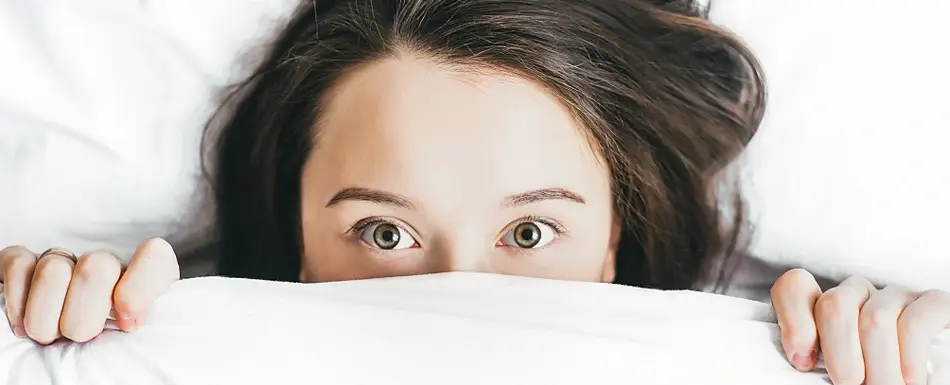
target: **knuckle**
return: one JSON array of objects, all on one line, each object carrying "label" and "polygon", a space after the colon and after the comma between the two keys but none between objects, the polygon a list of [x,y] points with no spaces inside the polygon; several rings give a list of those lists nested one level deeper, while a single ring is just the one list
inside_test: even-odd
[{"label": "knuckle", "polygon": [[850,275],[843,281],[841,282],[856,283],[862,284],[867,280],[861,276],[855,275]]},{"label": "knuckle", "polygon": [[859,313],[859,329],[862,334],[879,330],[886,328],[897,328],[898,312],[888,308],[876,306],[874,307],[867,307]]},{"label": "knuckle", "polygon": [[861,276],[850,276],[842,282],[843,286],[858,288],[861,290],[865,290],[870,291],[876,290],[875,286],[867,279]]},{"label": "knuckle", "polygon": [[33,265],[33,261],[29,258],[17,256],[18,257],[13,257],[5,261],[5,265],[3,267],[3,276],[7,281],[11,280],[11,277],[15,277],[19,278],[21,277],[29,279],[32,274]]},{"label": "knuckle", "polygon": [[121,270],[121,267],[115,256],[106,252],[94,252],[83,255],[79,260],[75,268],[75,277],[86,281],[90,281],[98,279],[112,279],[118,276]]},{"label": "knuckle", "polygon": [[141,258],[148,260],[160,259],[166,264],[173,266],[177,271],[178,267],[178,262],[173,248],[168,242],[161,238],[153,238],[143,243],[141,247],[144,252],[142,253]]},{"label": "knuckle", "polygon": [[155,252],[159,250],[156,249],[161,249],[167,247],[167,242],[160,238],[153,238],[143,242],[140,246],[143,252],[142,258],[150,259],[154,258]]},{"label": "knuckle", "polygon": [[828,320],[838,320],[844,318],[846,313],[847,297],[843,291],[835,289],[833,289],[820,296],[815,305],[815,311],[816,317]]},{"label": "knuckle", "polygon": [[72,278],[73,265],[71,261],[61,258],[48,257],[40,260],[36,265],[34,275],[34,279],[47,280],[63,280],[68,281]]},{"label": "knuckle", "polygon": [[811,273],[804,269],[799,268],[795,268],[783,274],[782,278],[785,278],[797,282],[814,280],[814,276]]},{"label": "knuckle", "polygon": [[143,244],[144,246],[149,247],[170,247],[170,245],[167,241],[160,237],[157,237],[146,240]]},{"label": "knuckle", "polygon": [[13,245],[0,249],[0,260],[10,256],[28,254],[32,253],[25,247],[21,245]]},{"label": "knuckle", "polygon": [[796,290],[805,287],[816,281],[813,275],[804,269],[797,268],[788,271],[780,276],[772,287],[770,293],[773,298]]}]

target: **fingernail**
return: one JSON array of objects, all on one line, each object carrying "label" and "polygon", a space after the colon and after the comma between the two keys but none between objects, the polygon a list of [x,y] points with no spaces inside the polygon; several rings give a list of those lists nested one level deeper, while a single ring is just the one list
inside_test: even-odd
[{"label": "fingernail", "polygon": [[811,370],[815,364],[817,356],[817,351],[810,351],[804,354],[800,353],[795,353],[791,360],[793,365],[799,370],[806,371]]},{"label": "fingernail", "polygon": [[116,318],[118,323],[125,326],[129,330],[133,330],[137,327],[137,323],[135,319],[130,314],[126,313],[118,313]]},{"label": "fingernail", "polygon": [[14,325],[13,328],[14,335],[21,338],[26,337],[26,332],[24,327],[20,325]]}]

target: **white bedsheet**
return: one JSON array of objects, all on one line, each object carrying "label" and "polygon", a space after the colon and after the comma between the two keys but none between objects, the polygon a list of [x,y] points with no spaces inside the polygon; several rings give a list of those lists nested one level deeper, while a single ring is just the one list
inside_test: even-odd
[{"label": "white bedsheet", "polygon": [[[663,292],[608,285],[565,282],[469,273],[448,274],[312,285],[212,278],[181,281],[157,303],[152,320],[138,332],[128,334],[111,330],[87,344],[59,343],[45,347],[13,337],[7,328],[0,329],[0,378],[4,384],[319,384],[600,384],[617,382],[666,385],[727,384],[815,385],[827,383],[823,373],[800,374],[789,367],[776,343],[777,331],[769,307],[761,303],[695,292]],[[932,384],[950,384],[950,341],[945,334],[935,343]]]}]

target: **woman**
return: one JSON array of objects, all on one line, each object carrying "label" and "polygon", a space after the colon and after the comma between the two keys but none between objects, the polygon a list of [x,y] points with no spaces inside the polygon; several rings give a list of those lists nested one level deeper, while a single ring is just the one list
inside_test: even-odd
[{"label": "woman", "polygon": [[[221,275],[259,279],[319,282],[463,270],[674,289],[694,288],[709,279],[724,281],[740,238],[742,205],[737,196],[729,216],[722,215],[712,198],[719,174],[739,154],[755,132],[765,103],[760,71],[752,55],[733,37],[705,20],[691,1],[596,0],[339,0],[304,4],[254,76],[239,88],[236,109],[216,135],[214,171]],[[836,384],[881,383],[920,378],[930,335],[936,332],[943,293],[921,295],[893,289],[877,290],[855,277],[823,295],[809,274],[793,270],[776,283],[774,297],[788,358],[800,370],[813,370],[820,347]],[[18,246],[1,252],[10,322],[17,334],[48,344],[61,336],[81,342],[98,335],[112,307],[122,330],[132,331],[145,319],[149,305],[179,275],[174,253],[164,240],[143,243],[125,271],[111,252],[89,252],[80,257],[56,248],[38,256]],[[874,327],[858,328],[866,318]]]}]

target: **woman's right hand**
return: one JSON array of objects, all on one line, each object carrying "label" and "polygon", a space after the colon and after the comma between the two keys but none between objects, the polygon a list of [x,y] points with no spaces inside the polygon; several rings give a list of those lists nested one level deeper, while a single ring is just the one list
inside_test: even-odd
[{"label": "woman's right hand", "polygon": [[41,344],[49,344],[62,337],[79,342],[91,340],[101,333],[113,309],[118,327],[125,332],[136,330],[146,318],[152,302],[167,290],[169,285],[180,278],[176,255],[168,243],[156,238],[145,242],[137,248],[127,267],[114,252],[106,250],[88,252],[77,258],[69,252],[61,249],[54,249],[38,255],[22,246],[13,246],[0,250],[0,274],[8,319],[15,334],[20,337],[27,337]]}]

